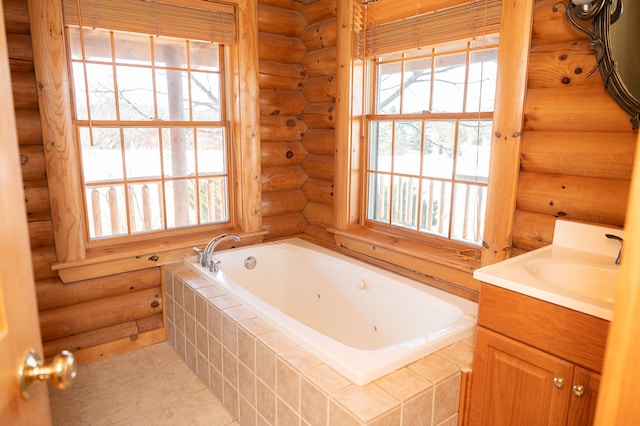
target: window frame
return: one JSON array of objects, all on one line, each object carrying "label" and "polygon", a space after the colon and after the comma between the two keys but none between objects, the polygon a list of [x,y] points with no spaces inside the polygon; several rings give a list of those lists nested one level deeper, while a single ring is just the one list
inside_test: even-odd
[{"label": "window frame", "polygon": [[[83,196],[80,174],[76,168],[79,160],[79,154],[72,139],[71,110],[68,70],[64,41],[59,35],[64,33],[61,0],[43,7],[37,0],[28,0],[32,36],[34,44],[34,62],[39,89],[41,116],[57,263],[53,263],[53,269],[73,268],[79,265],[90,265],[105,259],[133,257],[142,258],[145,254],[182,247],[186,248],[211,238],[205,229],[191,229],[178,238],[172,235],[162,235],[150,241],[111,245],[102,249],[90,248],[83,218]],[[231,192],[236,209],[232,214],[234,224],[225,229],[258,238],[262,233],[260,177],[260,158],[257,26],[257,4],[248,0],[229,0],[224,3],[236,6],[237,32],[243,43],[235,43],[228,54],[230,91],[227,107],[232,111],[231,131],[236,139],[231,159],[234,187]]]}]

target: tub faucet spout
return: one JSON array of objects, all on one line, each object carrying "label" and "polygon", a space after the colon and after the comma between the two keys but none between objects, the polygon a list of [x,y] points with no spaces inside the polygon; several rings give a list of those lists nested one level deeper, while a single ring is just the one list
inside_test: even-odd
[{"label": "tub faucet spout", "polygon": [[213,254],[216,248],[220,243],[229,239],[232,239],[237,242],[241,240],[239,236],[235,234],[222,234],[209,241],[209,242],[202,253],[201,259],[201,263],[202,267],[208,267],[210,272],[216,272],[218,269],[218,262],[213,259]]},{"label": "tub faucet spout", "polygon": [[614,239],[620,242],[620,249],[617,257],[615,261],[615,262],[618,266],[620,263],[624,247],[624,242],[623,238],[617,235],[611,234],[605,234],[606,237],[610,239]]}]

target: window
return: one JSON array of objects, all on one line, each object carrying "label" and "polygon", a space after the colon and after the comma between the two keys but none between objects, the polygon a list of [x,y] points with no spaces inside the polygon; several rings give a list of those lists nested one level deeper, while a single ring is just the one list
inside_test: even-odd
[{"label": "window", "polygon": [[229,222],[229,197],[230,177],[228,160],[230,127],[225,108],[224,48],[217,43],[72,26],[67,28],[74,95],[74,126],[82,157],[82,170],[90,238],[130,235],[207,224]]},{"label": "window", "polygon": [[170,1],[150,3],[138,0],[91,2],[72,0],[63,0],[69,69],[71,77],[73,126],[80,159],[87,232],[92,242],[111,237],[151,238],[156,232],[191,228],[202,225],[217,227],[233,226],[233,197],[229,190],[233,187],[231,153],[233,132],[227,97],[230,90],[227,68],[228,46],[235,42],[234,7],[210,2],[196,2],[188,7],[174,4]]},{"label": "window", "polygon": [[497,63],[497,37],[484,37],[477,40],[471,40],[383,55],[369,60],[372,75],[371,96],[369,103],[370,114],[366,115],[365,189],[364,193],[367,225],[385,230],[411,231],[417,236],[438,236],[476,245],[481,243],[483,232]]}]

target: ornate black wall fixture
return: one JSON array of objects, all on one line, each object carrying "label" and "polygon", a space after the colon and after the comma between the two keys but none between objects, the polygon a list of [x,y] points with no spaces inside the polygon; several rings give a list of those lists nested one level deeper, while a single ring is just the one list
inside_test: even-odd
[{"label": "ornate black wall fixture", "polygon": [[[640,39],[640,2],[633,0],[625,3],[623,8],[623,0],[569,0],[554,4],[553,12],[559,11],[558,5],[564,6],[566,16],[571,25],[590,37],[590,46],[596,57],[596,66],[586,76],[590,76],[596,69],[600,70],[606,89],[624,110],[631,115],[632,130],[637,130],[640,126],[640,57],[637,43]],[[583,25],[580,21],[591,21],[593,25],[593,31]]]}]

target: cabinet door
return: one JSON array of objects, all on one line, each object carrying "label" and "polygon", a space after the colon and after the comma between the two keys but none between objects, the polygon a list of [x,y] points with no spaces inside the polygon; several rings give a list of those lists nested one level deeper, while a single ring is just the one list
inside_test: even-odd
[{"label": "cabinet door", "polygon": [[568,426],[588,426],[593,425],[600,381],[600,374],[576,366],[571,384],[571,399],[569,407],[568,422]]},{"label": "cabinet door", "polygon": [[471,403],[470,424],[476,425],[507,426],[562,425],[566,424],[572,380],[573,364],[478,326],[476,349],[473,369]]}]

